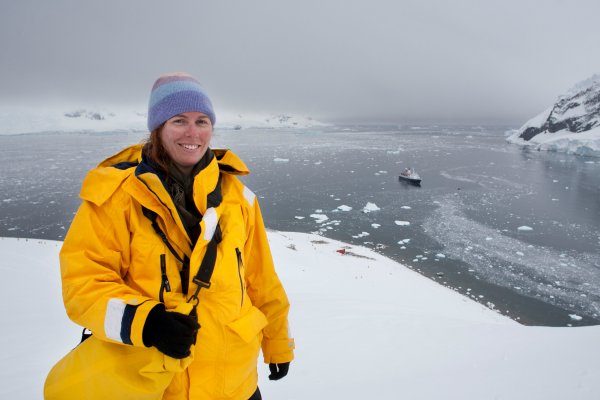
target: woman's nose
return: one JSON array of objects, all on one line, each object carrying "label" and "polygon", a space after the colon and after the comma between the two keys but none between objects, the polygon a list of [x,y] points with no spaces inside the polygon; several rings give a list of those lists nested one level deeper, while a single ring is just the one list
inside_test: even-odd
[{"label": "woman's nose", "polygon": [[186,127],[186,131],[185,132],[187,136],[195,136],[197,135],[199,131],[199,127],[198,127],[194,124],[190,124]]}]

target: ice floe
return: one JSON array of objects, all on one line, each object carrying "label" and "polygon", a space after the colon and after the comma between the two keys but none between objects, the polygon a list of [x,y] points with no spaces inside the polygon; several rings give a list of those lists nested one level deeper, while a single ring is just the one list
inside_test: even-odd
[{"label": "ice floe", "polygon": [[376,204],[371,202],[367,202],[367,203],[363,209],[362,211],[365,213],[367,213],[375,211],[379,211],[380,209]]}]

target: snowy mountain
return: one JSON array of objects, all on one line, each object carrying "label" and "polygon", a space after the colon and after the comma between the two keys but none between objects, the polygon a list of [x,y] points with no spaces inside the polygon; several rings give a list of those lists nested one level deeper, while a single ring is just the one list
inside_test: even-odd
[{"label": "snowy mountain", "polygon": [[304,128],[328,126],[328,124],[317,121],[310,117],[287,114],[271,114],[267,115],[263,114],[246,114],[221,112],[217,116],[217,123],[216,125],[218,129],[237,129],[235,130],[250,128]]},{"label": "snowy mountain", "polygon": [[520,129],[511,132],[507,140],[512,143],[523,145],[532,146],[540,150],[558,151],[581,155],[600,157],[600,75],[596,74],[591,77],[577,84],[563,95],[559,96],[555,104],[527,122]]},{"label": "snowy mountain", "polygon": [[[147,130],[146,125],[147,114],[142,107],[135,108],[88,106],[77,106],[79,107],[62,108],[50,107],[36,108],[0,107],[0,134],[22,134],[46,132],[143,132]],[[247,114],[238,114],[223,112],[217,114],[216,129],[274,128],[303,128],[328,125],[310,118],[287,114],[271,115]]]}]

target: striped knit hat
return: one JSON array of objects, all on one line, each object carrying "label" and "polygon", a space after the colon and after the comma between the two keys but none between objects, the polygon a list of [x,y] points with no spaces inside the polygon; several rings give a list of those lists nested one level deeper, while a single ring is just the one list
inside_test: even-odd
[{"label": "striped knit hat", "polygon": [[188,74],[179,72],[177,73],[171,73],[160,76],[153,85],[150,97],[148,111],[148,128],[150,132],[157,128],[166,121],[172,117],[181,113],[194,111],[206,114],[214,127],[215,121],[215,114],[210,100],[196,79]]}]

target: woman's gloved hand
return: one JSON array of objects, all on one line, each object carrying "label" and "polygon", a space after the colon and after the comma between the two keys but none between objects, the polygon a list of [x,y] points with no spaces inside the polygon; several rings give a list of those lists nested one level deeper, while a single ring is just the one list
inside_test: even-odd
[{"label": "woman's gloved hand", "polygon": [[191,354],[190,348],[195,343],[197,332],[200,327],[195,316],[191,316],[175,312],[167,312],[163,304],[159,304],[150,311],[146,320],[143,331],[143,343],[148,347],[153,346],[166,355],[178,359],[185,358]]},{"label": "woman's gloved hand", "polygon": [[286,363],[278,363],[280,364],[271,363],[269,364],[269,368],[271,373],[268,378],[271,380],[278,380],[286,376],[289,370],[289,367],[290,363],[288,362]]}]

